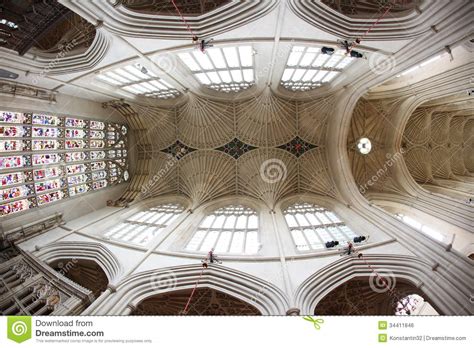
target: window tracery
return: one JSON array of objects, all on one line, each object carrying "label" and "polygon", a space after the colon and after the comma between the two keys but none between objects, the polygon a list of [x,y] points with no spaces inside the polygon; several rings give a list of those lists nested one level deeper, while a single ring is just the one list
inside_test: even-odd
[{"label": "window tracery", "polygon": [[0,111],[0,215],[7,215],[50,203],[61,199],[106,187],[111,184],[128,180],[126,141],[127,127],[121,124],[44,114]]},{"label": "window tracery", "polygon": [[259,231],[259,219],[256,211],[242,205],[228,205],[228,206],[220,208],[205,217],[201,222],[196,232],[186,246],[186,250],[200,252],[209,252],[212,248],[217,253],[244,254],[254,254],[258,252],[259,246],[258,229]]},{"label": "window tracery", "polygon": [[331,241],[338,241],[341,245],[357,236],[335,213],[326,209],[310,203],[297,203],[287,208],[284,212],[285,218],[297,250],[302,251],[317,250],[321,250],[325,249],[325,243]]}]

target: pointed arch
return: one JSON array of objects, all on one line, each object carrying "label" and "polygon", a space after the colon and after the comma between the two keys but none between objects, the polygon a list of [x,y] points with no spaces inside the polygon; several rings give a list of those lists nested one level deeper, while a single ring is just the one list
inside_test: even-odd
[{"label": "pointed arch", "polygon": [[[126,278],[117,285],[115,295],[108,298],[94,314],[120,315],[128,314],[143,300],[152,296],[168,292],[193,289],[203,269],[201,264],[188,265],[157,269],[138,273]],[[200,280],[198,288],[210,288],[225,293],[250,304],[259,310],[262,315],[283,315],[289,307],[289,301],[283,291],[271,283],[249,274],[219,265],[205,269]]]},{"label": "pointed arch", "polygon": [[59,242],[42,247],[37,253],[36,256],[44,262],[49,264],[62,259],[69,259],[88,260],[96,262],[101,267],[108,279],[110,284],[119,279],[123,272],[123,266],[115,254],[110,251],[107,247],[99,243],[75,241],[65,241],[63,242]]},{"label": "pointed arch", "polygon": [[[405,282],[413,284],[429,298],[431,303],[439,313],[443,313],[447,315],[456,315],[467,314],[471,312],[467,299],[469,295],[445,280],[443,275],[444,271],[439,269],[437,264],[431,265],[428,262],[414,256],[402,255],[364,254],[365,258],[370,265],[380,273],[395,280],[400,278]],[[333,290],[348,280],[358,277],[370,277],[372,272],[363,260],[356,257],[344,257],[320,269],[301,283],[295,292],[295,303],[301,310],[301,314],[313,314],[318,303]]]}]

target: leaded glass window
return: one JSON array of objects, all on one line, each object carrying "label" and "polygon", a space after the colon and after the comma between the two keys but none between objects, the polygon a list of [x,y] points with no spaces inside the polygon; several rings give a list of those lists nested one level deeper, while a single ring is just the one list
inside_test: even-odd
[{"label": "leaded glass window", "polygon": [[208,215],[203,219],[194,235],[186,246],[186,250],[206,253],[213,249],[216,253],[245,254],[254,254],[258,252],[259,248],[259,239],[258,235],[259,225],[258,215],[253,209],[240,205],[230,205],[218,209]]},{"label": "leaded glass window", "polygon": [[[99,121],[43,114],[0,111],[0,216],[7,215],[54,202],[68,197],[103,188],[113,184],[128,180],[126,143],[127,126]],[[107,155],[113,150],[113,156]]]},{"label": "leaded glass window", "polygon": [[357,235],[343,222],[339,218],[336,214],[326,209],[310,203],[297,203],[285,209],[284,215],[297,250],[302,251],[317,250],[321,250],[325,249],[325,243],[329,241],[339,241],[340,245],[344,245],[346,241],[352,240]]},{"label": "leaded glass window", "polygon": [[180,53],[179,56],[182,61],[186,65],[201,84],[209,88],[227,93],[232,92],[238,92],[248,88],[255,84],[253,50],[251,46],[240,46],[236,47],[212,48],[203,52],[195,50],[191,52]]},{"label": "leaded glass window", "polygon": [[338,49],[331,55],[323,54],[320,47],[312,47],[296,46],[292,48],[285,69],[282,76],[280,84],[286,88],[293,91],[305,91],[313,89],[330,82],[341,73],[357,59],[347,56],[345,50]]},{"label": "leaded glass window", "polygon": [[130,217],[125,221],[115,226],[104,234],[105,238],[117,240],[124,242],[140,245],[145,245],[160,233],[165,228],[171,224],[184,210],[183,205],[172,203],[164,204],[145,211],[139,212]]},{"label": "leaded glass window", "polygon": [[180,92],[175,88],[166,80],[161,77],[159,77],[141,65],[139,64],[134,64],[101,73],[97,75],[97,78],[110,85],[117,86],[130,93],[147,97],[161,98],[162,99],[174,98],[180,95]]}]

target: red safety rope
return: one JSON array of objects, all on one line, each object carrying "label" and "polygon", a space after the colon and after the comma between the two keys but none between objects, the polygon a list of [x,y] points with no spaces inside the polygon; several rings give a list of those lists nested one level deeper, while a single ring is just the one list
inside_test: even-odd
[{"label": "red safety rope", "polygon": [[196,34],[195,34],[190,26],[181,13],[179,9],[174,0],[171,0],[171,1],[179,15],[186,26],[188,30],[191,34],[193,39],[198,37],[197,36]]},{"label": "red safety rope", "polygon": [[380,276],[372,266],[368,263],[363,255],[364,254],[358,253],[358,257],[360,254],[360,259],[361,257],[371,271],[374,272],[377,277],[378,278],[380,279],[389,292],[393,295],[393,291],[388,285],[384,277]]},{"label": "red safety rope", "polygon": [[358,39],[359,43],[360,43],[365,36],[383,19],[390,10],[392,6],[392,2],[391,4],[390,2],[387,8],[383,14],[374,22],[362,36],[352,43],[348,53],[350,53],[354,47],[355,47],[359,44],[356,42]]},{"label": "red safety rope", "polygon": [[[400,298],[394,293],[393,289],[390,288],[385,279],[385,278],[378,274],[376,270],[369,264],[365,258],[362,253],[357,252],[359,258],[359,256],[360,256],[370,270],[381,280],[383,284],[387,289],[393,298],[397,303],[400,302]],[[401,308],[406,309],[406,307],[409,303],[409,300],[408,303],[404,305],[402,302],[403,307]]]},{"label": "red safety rope", "polygon": [[203,268],[196,283],[194,288],[193,289],[189,298],[183,311],[183,314],[186,315],[188,310],[189,304],[190,306],[191,301],[199,283],[204,271],[204,268]]}]

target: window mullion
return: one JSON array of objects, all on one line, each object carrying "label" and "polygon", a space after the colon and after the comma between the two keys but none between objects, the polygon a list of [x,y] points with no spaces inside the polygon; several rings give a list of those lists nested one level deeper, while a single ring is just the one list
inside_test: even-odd
[{"label": "window mullion", "polygon": [[313,67],[313,64],[319,56],[319,55],[323,53],[320,52],[316,54],[315,55],[315,56],[311,62],[310,61],[309,67],[312,69],[317,69],[317,67]]},{"label": "window mullion", "polygon": [[231,248],[234,238],[236,230],[237,222],[239,218],[239,214],[238,216],[236,212],[236,218],[234,222],[234,224],[231,231],[231,237],[228,245],[227,252],[230,252]]},{"label": "window mullion", "polygon": [[247,234],[249,230],[248,223],[249,225],[249,215],[242,215],[246,217],[246,221],[245,228],[243,235],[244,236],[242,248],[242,252],[244,253],[245,251],[247,238]]},{"label": "window mullion", "polygon": [[[304,232],[304,228],[300,225],[300,223],[296,217],[296,214],[301,213],[299,214],[303,214],[303,210],[302,209],[298,209],[297,212],[294,213],[294,218],[303,237],[305,241],[307,246],[311,249],[311,246],[308,239],[306,237]],[[303,216],[306,218],[304,215]]]},{"label": "window mullion", "polygon": [[224,233],[223,232],[225,231],[226,221],[228,220],[228,216],[226,215],[225,214],[225,218],[221,229],[220,230],[218,235],[214,243],[213,249],[214,248],[217,246],[217,245],[219,241],[222,237]]}]

